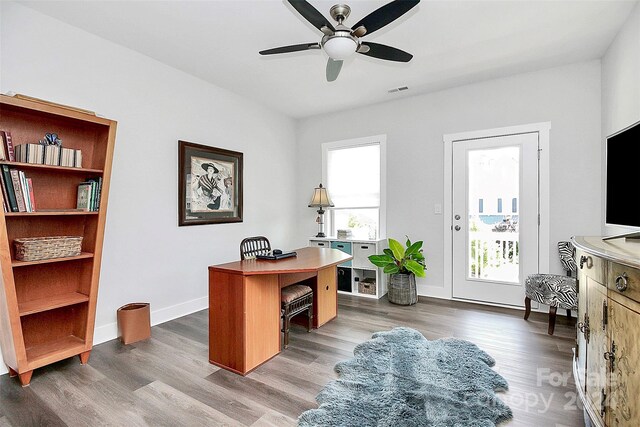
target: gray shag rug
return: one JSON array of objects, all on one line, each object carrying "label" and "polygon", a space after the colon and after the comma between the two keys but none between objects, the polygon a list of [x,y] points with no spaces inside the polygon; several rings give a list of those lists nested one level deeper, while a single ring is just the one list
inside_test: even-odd
[{"label": "gray shag rug", "polygon": [[305,412],[298,419],[299,427],[318,426],[387,426],[490,427],[512,418],[512,410],[496,396],[495,391],[508,389],[507,380],[490,368],[496,363],[493,358],[474,344],[467,341],[451,338],[429,341],[418,331],[404,326],[387,331],[374,333],[372,339],[356,346],[353,359],[338,363],[334,368],[340,378],[329,383],[316,397],[319,407]]}]

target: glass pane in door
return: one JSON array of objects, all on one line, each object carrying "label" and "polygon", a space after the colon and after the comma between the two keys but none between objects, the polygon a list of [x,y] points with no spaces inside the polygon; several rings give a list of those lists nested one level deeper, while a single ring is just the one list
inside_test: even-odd
[{"label": "glass pane in door", "polygon": [[520,167],[520,146],[472,150],[468,151],[467,165],[468,193],[468,252],[467,275],[468,279],[485,280],[499,282],[519,284],[519,232],[518,223]]}]

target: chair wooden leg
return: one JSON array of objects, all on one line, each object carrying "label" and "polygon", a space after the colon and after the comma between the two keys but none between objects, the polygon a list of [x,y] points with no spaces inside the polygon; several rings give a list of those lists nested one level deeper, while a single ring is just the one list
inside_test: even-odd
[{"label": "chair wooden leg", "polygon": [[307,332],[311,332],[313,325],[313,307],[312,305],[308,308],[307,312],[308,322],[307,328]]},{"label": "chair wooden leg", "polygon": [[531,312],[531,300],[529,297],[525,297],[525,310],[524,319],[527,320]]},{"label": "chair wooden leg", "polygon": [[548,333],[549,335],[553,335],[555,326],[556,317],[557,307],[551,306],[549,309],[549,322]]},{"label": "chair wooden leg", "polygon": [[570,321],[572,317],[571,313],[571,310],[569,309],[566,310],[567,316],[567,317]]}]

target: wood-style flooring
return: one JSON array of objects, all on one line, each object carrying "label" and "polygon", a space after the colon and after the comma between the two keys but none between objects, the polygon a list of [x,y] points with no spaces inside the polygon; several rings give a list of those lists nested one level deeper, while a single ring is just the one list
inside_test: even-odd
[{"label": "wood-style flooring", "polygon": [[336,362],[350,358],[355,345],[370,338],[372,333],[398,326],[408,326],[420,330],[429,340],[451,336],[472,341],[493,356],[497,362],[494,368],[509,381],[510,391],[498,394],[513,410],[515,418],[504,426],[562,427],[584,425],[581,407],[577,403],[571,368],[574,328],[565,317],[559,315],[554,336],[547,336],[547,315],[535,313],[525,322],[521,311],[489,307],[465,303],[423,298],[414,306],[391,305],[384,297],[380,301],[339,295],[339,317],[311,334],[299,326],[293,326],[289,348],[244,378],[208,364],[208,312],[202,311],[153,327],[151,339],[125,346],[114,340],[95,346],[88,365],[81,366],[77,357],[35,371],[30,387],[22,388],[16,378],[0,376],[0,426],[215,426],[224,425],[293,427],[300,412],[316,407],[314,398],[324,385],[336,377],[333,368]]}]

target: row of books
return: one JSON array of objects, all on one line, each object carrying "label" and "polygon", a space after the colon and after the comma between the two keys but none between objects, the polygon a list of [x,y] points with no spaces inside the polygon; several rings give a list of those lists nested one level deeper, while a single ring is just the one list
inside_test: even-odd
[{"label": "row of books", "polygon": [[5,212],[34,212],[36,209],[31,178],[27,178],[22,170],[10,169],[7,164],[1,166],[0,180],[2,188],[3,204],[3,208]]},{"label": "row of books", "polygon": [[82,168],[82,152],[78,149],[66,148],[56,145],[47,145],[28,143],[14,146],[12,140],[10,131],[0,130],[0,157],[0,161],[14,161],[27,163]]},{"label": "row of books", "polygon": [[75,167],[82,168],[82,154],[81,150],[74,149],[53,145],[29,144],[18,145],[14,147],[15,155],[15,161],[36,164],[41,164],[57,166]]},{"label": "row of books", "polygon": [[98,211],[100,206],[100,198],[102,187],[102,176],[97,178],[90,178],[78,185],[77,202],[77,209],[85,211]]}]

